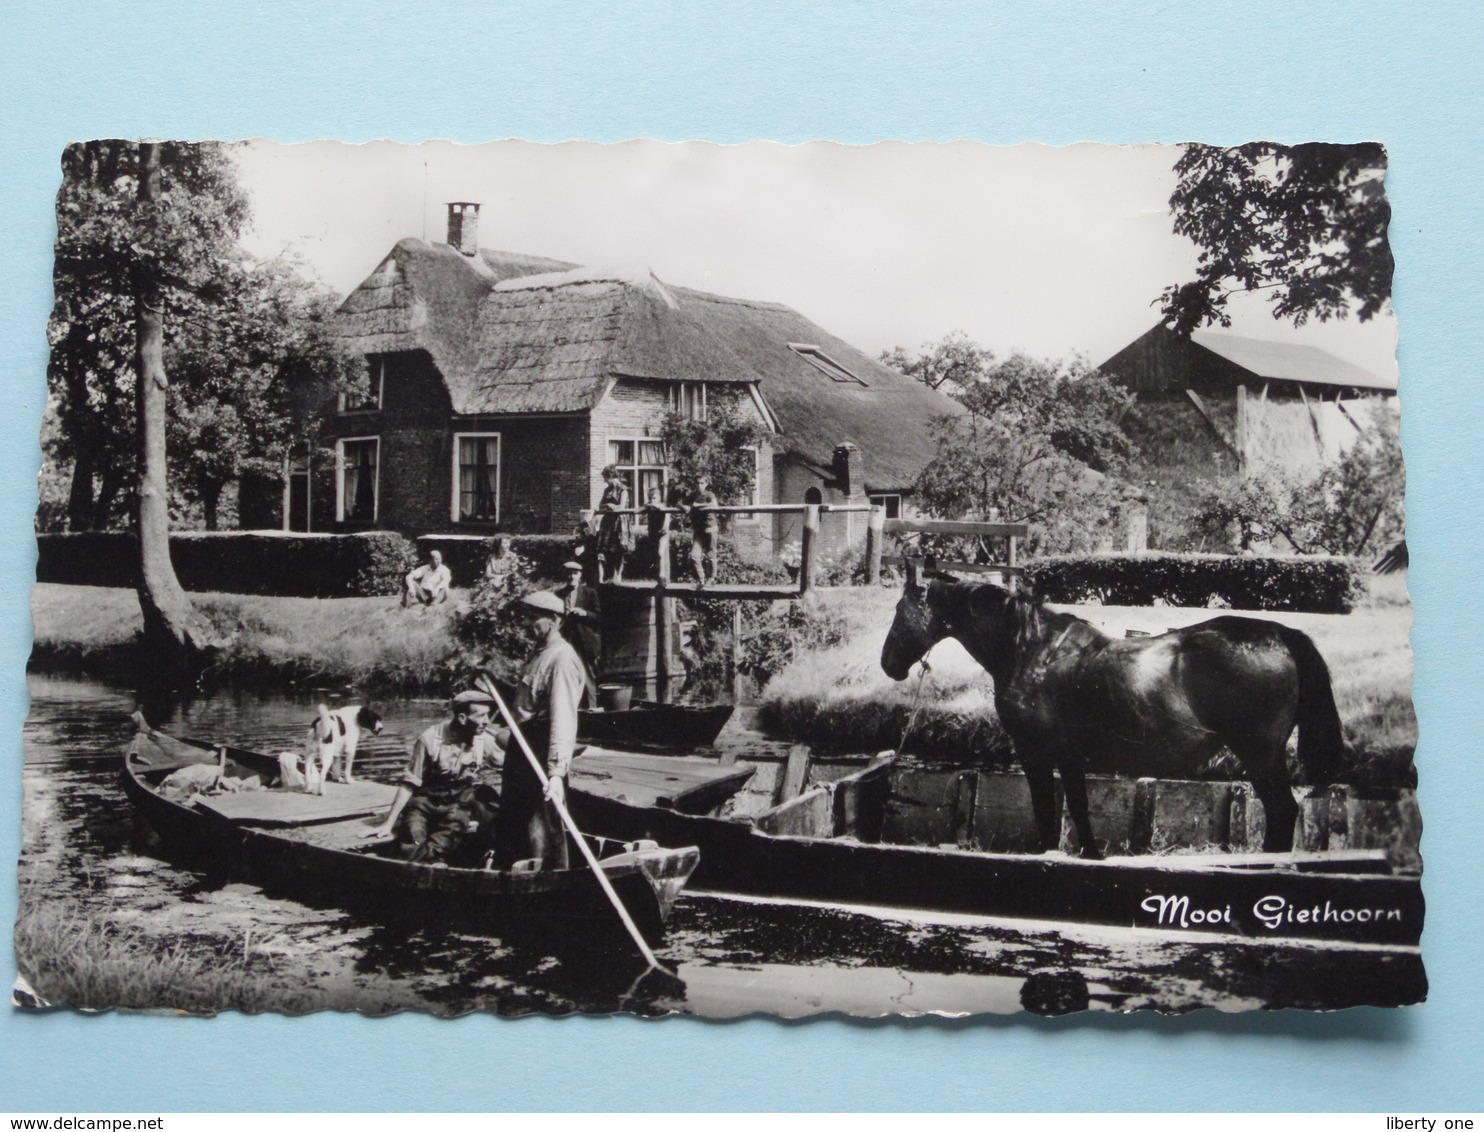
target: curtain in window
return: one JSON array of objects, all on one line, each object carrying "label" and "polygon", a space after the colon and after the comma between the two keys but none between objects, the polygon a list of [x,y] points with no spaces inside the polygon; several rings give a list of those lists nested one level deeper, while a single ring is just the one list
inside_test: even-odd
[{"label": "curtain in window", "polygon": [[373,521],[375,516],[376,466],[377,445],[375,441],[348,442],[344,446],[344,456],[342,496],[344,501],[344,519],[356,521]]},{"label": "curtain in window", "polygon": [[459,513],[461,521],[494,521],[497,517],[499,438],[487,437],[459,437]]}]

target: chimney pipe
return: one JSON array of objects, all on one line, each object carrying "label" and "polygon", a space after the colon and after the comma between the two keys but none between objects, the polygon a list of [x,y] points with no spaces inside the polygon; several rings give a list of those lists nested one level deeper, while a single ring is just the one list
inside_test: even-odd
[{"label": "chimney pipe", "polygon": [[838,490],[848,499],[858,494],[863,494],[865,489],[862,461],[858,447],[854,443],[846,442],[836,446],[833,455],[833,470]]},{"label": "chimney pipe", "polygon": [[479,216],[480,204],[473,202],[448,202],[447,243],[465,256],[473,257],[478,254]]}]

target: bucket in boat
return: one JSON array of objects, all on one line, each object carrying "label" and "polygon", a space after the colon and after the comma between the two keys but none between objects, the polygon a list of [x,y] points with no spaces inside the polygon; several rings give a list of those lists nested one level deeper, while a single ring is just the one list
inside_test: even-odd
[{"label": "bucket in boat", "polygon": [[603,684],[598,686],[598,696],[600,705],[604,711],[612,711],[616,712],[630,710],[633,691],[631,686],[624,684]]}]

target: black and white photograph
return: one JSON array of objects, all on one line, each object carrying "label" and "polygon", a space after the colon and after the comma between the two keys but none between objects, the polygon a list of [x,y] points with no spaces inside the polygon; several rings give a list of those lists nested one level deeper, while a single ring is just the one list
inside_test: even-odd
[{"label": "black and white photograph", "polygon": [[96,139],[57,154],[56,244],[40,478],[13,1001],[18,1008],[185,1012],[855,1016],[1302,1009],[1413,1005],[1427,998],[1403,469],[1386,148],[1379,143],[1183,145],[378,143]]}]

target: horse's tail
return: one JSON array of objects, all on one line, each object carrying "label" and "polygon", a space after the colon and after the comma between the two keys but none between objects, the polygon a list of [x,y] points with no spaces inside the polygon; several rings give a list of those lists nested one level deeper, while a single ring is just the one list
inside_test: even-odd
[{"label": "horse's tail", "polygon": [[1297,667],[1299,691],[1297,717],[1297,756],[1300,767],[1309,785],[1326,785],[1334,782],[1342,770],[1345,750],[1342,730],[1327,664],[1311,639],[1302,631],[1279,625],[1278,630]]}]

